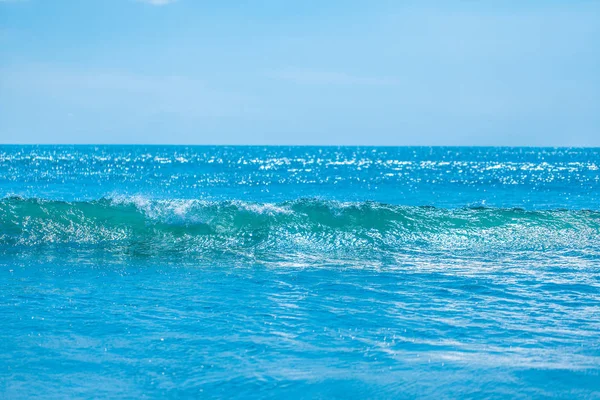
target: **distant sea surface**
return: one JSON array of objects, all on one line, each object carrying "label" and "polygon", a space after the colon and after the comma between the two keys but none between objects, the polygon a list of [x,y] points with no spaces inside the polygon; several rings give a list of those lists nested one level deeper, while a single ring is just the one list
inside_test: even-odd
[{"label": "distant sea surface", "polygon": [[600,149],[534,148],[306,147],[64,146],[0,146],[0,398],[485,398],[567,398],[600,399]]}]

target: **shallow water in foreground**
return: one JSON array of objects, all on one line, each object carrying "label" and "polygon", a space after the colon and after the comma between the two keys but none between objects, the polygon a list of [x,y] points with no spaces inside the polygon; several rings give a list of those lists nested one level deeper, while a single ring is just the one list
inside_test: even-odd
[{"label": "shallow water in foreground", "polygon": [[600,149],[142,147],[0,146],[0,319],[0,398],[178,397],[343,398],[600,398]]}]

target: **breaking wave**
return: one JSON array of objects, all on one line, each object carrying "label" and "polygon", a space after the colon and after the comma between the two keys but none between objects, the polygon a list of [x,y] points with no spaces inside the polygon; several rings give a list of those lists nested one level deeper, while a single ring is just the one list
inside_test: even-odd
[{"label": "breaking wave", "polygon": [[129,257],[167,257],[212,258],[226,256],[258,260],[308,260],[347,259],[374,260],[401,255],[433,254],[485,256],[498,253],[550,252],[583,256],[600,254],[600,212],[584,210],[557,210],[535,211],[478,207],[447,209],[428,207],[412,207],[370,202],[347,203],[317,199],[302,199],[278,203],[256,203],[240,201],[166,200],[151,200],[139,197],[105,198],[93,201],[74,202],[8,197],[0,200],[0,255],[25,255],[30,253],[65,254],[90,251]]}]

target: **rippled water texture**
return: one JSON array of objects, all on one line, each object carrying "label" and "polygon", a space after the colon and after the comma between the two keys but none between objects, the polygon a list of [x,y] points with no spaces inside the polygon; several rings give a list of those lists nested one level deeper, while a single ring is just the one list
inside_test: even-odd
[{"label": "rippled water texture", "polygon": [[600,149],[472,148],[194,147],[121,146],[116,147],[0,146],[0,398],[474,398],[600,398]]}]

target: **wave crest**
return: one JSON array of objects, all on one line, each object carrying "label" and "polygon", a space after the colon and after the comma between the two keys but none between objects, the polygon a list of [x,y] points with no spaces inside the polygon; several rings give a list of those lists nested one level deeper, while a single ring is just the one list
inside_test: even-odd
[{"label": "wave crest", "polygon": [[20,254],[32,251],[53,253],[60,252],[92,251],[129,256],[154,256],[175,255],[187,257],[211,257],[227,255],[257,259],[289,259],[298,257],[372,259],[401,255],[457,253],[483,256],[507,252],[540,251],[577,252],[581,254],[600,255],[600,212],[563,210],[531,211],[520,209],[499,209],[479,207],[455,209],[442,209],[431,207],[411,207],[369,202],[346,203],[316,199],[302,199],[274,204],[237,201],[172,200],[152,200],[139,197],[119,197],[83,202],[69,202],[11,197],[0,200],[0,254]]}]

